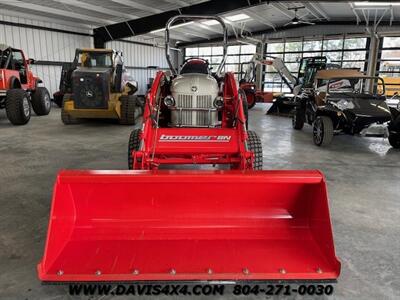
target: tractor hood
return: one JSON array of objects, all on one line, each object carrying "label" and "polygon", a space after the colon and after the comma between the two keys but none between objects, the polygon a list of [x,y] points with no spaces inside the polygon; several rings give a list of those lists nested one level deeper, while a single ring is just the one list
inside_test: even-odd
[{"label": "tractor hood", "polygon": [[188,74],[180,75],[173,80],[171,88],[172,93],[174,97],[178,94],[193,95],[212,95],[213,100],[218,94],[218,85],[216,79],[210,75],[193,73],[194,74]]}]

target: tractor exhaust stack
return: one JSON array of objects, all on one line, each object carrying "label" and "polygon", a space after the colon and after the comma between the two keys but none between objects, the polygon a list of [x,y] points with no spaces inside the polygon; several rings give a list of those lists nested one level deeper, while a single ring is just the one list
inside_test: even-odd
[{"label": "tractor exhaust stack", "polygon": [[61,171],[56,181],[44,256],[38,267],[39,279],[48,282],[180,280],[335,280],[340,274],[340,263],[335,255],[325,182],[321,173],[317,171],[202,171]]}]

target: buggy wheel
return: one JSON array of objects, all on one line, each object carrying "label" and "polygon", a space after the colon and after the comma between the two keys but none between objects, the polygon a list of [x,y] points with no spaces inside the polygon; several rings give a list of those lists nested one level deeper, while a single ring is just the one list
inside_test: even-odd
[{"label": "buggy wheel", "polygon": [[65,110],[64,105],[65,107],[65,102],[70,100],[71,98],[71,94],[65,94],[63,98],[63,101],[61,111],[61,118],[62,122],[66,125],[77,124],[81,123],[82,119],[76,118],[72,116]]},{"label": "buggy wheel", "polygon": [[138,151],[140,147],[140,143],[141,131],[140,129],[136,129],[132,131],[129,139],[128,150],[128,169],[131,170],[133,169],[133,163],[132,152],[134,151]]},{"label": "buggy wheel", "polygon": [[22,125],[26,124],[30,120],[31,114],[31,107],[30,102],[28,98],[28,94],[24,90],[20,89],[11,89],[7,91],[6,98],[6,115],[10,122],[14,125]]},{"label": "buggy wheel", "polygon": [[393,148],[398,149],[400,148],[400,133],[390,133],[388,139],[390,144]]},{"label": "buggy wheel", "polygon": [[119,122],[123,125],[134,125],[135,123],[135,116],[136,104],[138,101],[137,96],[129,95],[124,95],[120,97],[121,107],[121,116]]},{"label": "buggy wheel", "polygon": [[320,146],[325,146],[329,145],[332,141],[333,137],[333,123],[330,117],[324,116],[318,116],[314,122],[313,125],[313,140],[315,145]]},{"label": "buggy wheel", "polygon": [[50,95],[48,91],[45,87],[37,87],[35,91],[33,92],[32,97],[31,104],[32,102],[32,107],[37,116],[46,115],[50,114],[51,106],[51,102]]},{"label": "buggy wheel", "polygon": [[263,157],[262,144],[260,139],[258,135],[253,131],[248,131],[248,139],[247,143],[249,150],[253,152],[254,154],[254,158],[253,169],[256,170],[262,170],[263,164]]},{"label": "buggy wheel", "polygon": [[301,130],[304,126],[304,114],[302,110],[297,109],[296,108],[292,117],[292,127],[297,130]]}]

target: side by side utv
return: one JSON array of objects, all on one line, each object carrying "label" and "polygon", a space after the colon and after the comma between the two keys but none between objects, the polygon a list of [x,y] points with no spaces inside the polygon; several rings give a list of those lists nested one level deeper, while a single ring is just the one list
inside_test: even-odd
[{"label": "side by side utv", "polygon": [[[178,15],[169,20],[166,26],[166,55],[172,72],[158,72],[146,100],[142,128],[132,132],[129,145],[129,171],[63,171],[59,173],[56,183],[44,256],[38,267],[38,277],[44,282],[121,281],[147,281],[151,280],[174,281],[324,280],[335,280],[340,274],[340,264],[335,254],[324,176],[318,171],[262,171],[262,153],[260,140],[256,134],[245,128],[244,98],[232,73],[221,74],[227,54],[227,29],[222,17]],[[194,58],[186,61],[179,73],[172,64],[169,55],[169,32],[173,24],[186,21],[199,22],[203,20],[213,20],[221,24],[224,33],[223,58],[216,74],[211,74],[206,61]],[[193,165],[228,165],[231,170],[194,170]],[[192,165],[191,170],[170,169],[168,165]]]},{"label": "side by side utv", "polygon": [[137,82],[131,80],[129,75],[124,68],[122,53],[119,51],[108,49],[77,49],[73,63],[64,66],[61,79],[60,87],[60,91],[54,94],[54,98],[57,103],[62,98],[62,106],[61,119],[64,124],[75,124],[79,123],[84,119],[92,118],[105,119],[118,119],[121,124],[135,124],[135,120],[139,115],[142,109],[139,98],[133,94],[137,91]]},{"label": "side by side utv", "polygon": [[[334,69],[330,70],[321,70],[317,72],[313,88],[305,90],[296,98],[296,108],[292,120],[293,128],[299,130],[303,128],[304,122],[313,126],[313,140],[316,146],[324,146],[330,144],[334,135],[341,134],[357,135],[375,137],[388,137],[391,145],[395,148],[400,148],[400,137],[398,129],[400,126],[400,120],[398,111],[394,108],[389,108],[386,102],[385,91],[385,86],[383,80],[378,77],[369,77],[356,70],[348,69]],[[372,89],[368,90],[367,83],[371,81]]]},{"label": "side by side utv", "polygon": [[39,77],[35,76],[30,69],[30,65],[34,63],[34,59],[27,59],[23,51],[7,45],[0,44],[0,109],[6,109],[6,116],[13,125],[23,125],[29,122],[31,115],[31,106],[37,115],[48,115],[51,108],[51,100],[48,90],[42,86],[43,82]]}]

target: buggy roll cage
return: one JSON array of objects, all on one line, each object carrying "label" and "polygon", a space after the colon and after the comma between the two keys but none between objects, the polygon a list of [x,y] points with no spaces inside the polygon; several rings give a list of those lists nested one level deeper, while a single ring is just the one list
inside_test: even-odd
[{"label": "buggy roll cage", "polygon": [[183,22],[187,21],[206,20],[214,20],[220,23],[223,29],[223,58],[216,72],[217,76],[220,76],[221,72],[226,60],[227,56],[227,51],[228,31],[225,23],[221,17],[215,16],[188,15],[178,15],[169,19],[166,25],[165,32],[165,51],[166,57],[168,64],[173,76],[176,76],[178,73],[174,67],[171,61],[170,52],[170,29],[172,29],[173,24],[179,21],[183,21]]},{"label": "buggy roll cage", "polygon": [[[376,76],[366,76],[354,77],[349,76],[345,77],[333,77],[325,79],[326,81],[327,79],[327,89],[326,93],[329,94],[329,84],[330,84],[332,80],[339,80],[346,79],[351,80],[351,79],[355,80],[355,79],[359,80],[363,79],[370,80],[377,80],[377,87],[380,86],[382,86],[382,93],[379,94],[381,95],[385,95],[386,91],[385,83],[382,77]],[[318,80],[319,80],[324,78],[315,78]],[[379,80],[382,83],[378,83]]]}]

